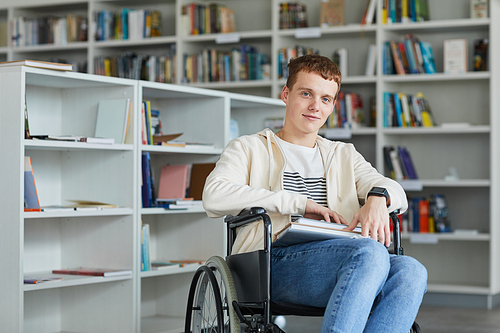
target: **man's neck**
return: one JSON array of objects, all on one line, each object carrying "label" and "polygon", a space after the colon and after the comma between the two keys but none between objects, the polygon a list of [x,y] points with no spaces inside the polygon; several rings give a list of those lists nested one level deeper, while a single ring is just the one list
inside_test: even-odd
[{"label": "man's neck", "polygon": [[293,144],[300,145],[305,147],[312,148],[315,146],[316,136],[317,138],[317,133],[310,133],[306,134],[302,133],[292,133],[291,131],[287,131],[283,127],[277,134],[278,137],[283,140]]}]

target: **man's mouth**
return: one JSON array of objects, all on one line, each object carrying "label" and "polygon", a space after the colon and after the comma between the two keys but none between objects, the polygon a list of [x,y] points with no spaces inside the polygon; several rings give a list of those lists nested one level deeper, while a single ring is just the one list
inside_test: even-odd
[{"label": "man's mouth", "polygon": [[321,119],[319,117],[311,115],[303,114],[303,116],[309,120],[313,121]]}]

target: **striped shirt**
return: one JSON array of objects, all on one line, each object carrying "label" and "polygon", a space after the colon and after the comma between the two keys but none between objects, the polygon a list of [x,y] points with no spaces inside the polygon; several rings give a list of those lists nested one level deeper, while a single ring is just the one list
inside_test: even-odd
[{"label": "striped shirt", "polygon": [[298,145],[292,144],[277,137],[278,142],[284,153],[286,158],[286,164],[284,172],[283,181],[284,190],[301,194],[306,196],[320,205],[327,206],[326,183],[325,172],[320,152],[318,147],[310,148]]}]

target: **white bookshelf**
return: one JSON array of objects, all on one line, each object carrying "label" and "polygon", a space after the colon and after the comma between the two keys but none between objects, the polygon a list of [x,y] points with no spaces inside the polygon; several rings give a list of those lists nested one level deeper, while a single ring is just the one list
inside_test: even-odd
[{"label": "white bookshelf", "polygon": [[[429,293],[442,294],[456,298],[454,303],[468,304],[463,295],[481,296],[474,305],[491,307],[500,303],[500,228],[496,222],[500,217],[500,208],[497,204],[500,197],[499,152],[500,101],[497,92],[500,82],[500,65],[493,61],[500,53],[500,0],[489,0],[489,19],[469,19],[469,0],[443,0],[430,3],[431,20],[427,22],[385,25],[379,23],[363,27],[360,23],[366,0],[346,1],[346,26],[319,28],[319,0],[305,0],[311,29],[279,30],[278,25],[278,0],[238,1],[221,1],[235,10],[239,42],[256,46],[271,59],[271,79],[266,81],[247,81],[224,83],[201,83],[177,86],[138,81],[137,104],[144,97],[153,101],[167,117],[187,101],[196,109],[197,102],[211,104],[210,118],[197,120],[214,128],[209,134],[188,125],[196,112],[181,115],[170,125],[172,130],[185,132],[187,142],[202,140],[214,143],[215,148],[197,148],[191,151],[174,147],[150,147],[138,145],[117,145],[106,148],[75,144],[20,142],[17,146],[43,156],[81,155],[96,159],[102,155],[139,156],[142,151],[150,152],[156,169],[163,163],[186,163],[216,160],[229,138],[229,119],[238,119],[241,134],[251,134],[262,128],[265,119],[283,116],[283,107],[279,100],[264,99],[260,102],[260,96],[277,97],[286,81],[277,77],[277,53],[280,48],[301,45],[317,47],[322,55],[330,57],[335,49],[345,46],[349,51],[348,75],[343,77],[342,90],[360,93],[363,98],[367,117],[370,96],[377,96],[377,126],[373,128],[356,128],[348,133],[332,131],[324,135],[354,143],[359,151],[379,170],[384,170],[382,147],[389,144],[409,146],[422,182],[418,191],[409,189],[409,196],[442,193],[447,195],[454,228],[478,230],[479,235],[466,239],[449,235],[439,235],[437,245],[411,243],[410,237],[402,239],[405,252],[422,260],[429,270]],[[73,61],[88,61],[88,71],[93,73],[93,58],[100,55],[117,55],[126,50],[161,55],[174,43],[177,50],[177,84],[181,83],[182,55],[210,47],[226,50],[238,43],[217,44],[221,37],[214,34],[194,36],[183,36],[180,27],[181,6],[189,0],[159,1],[155,0],[114,2],[91,0],[53,0],[50,5],[40,5],[36,0],[21,0],[15,3],[5,0],[0,0],[0,21],[8,21],[17,15],[38,16],[48,13],[79,13],[91,18],[94,10],[130,8],[149,8],[161,10],[164,30],[162,37],[133,41],[93,41],[94,27],[89,24],[89,41],[64,46],[48,45],[25,47],[0,46],[0,60],[14,60],[28,58],[48,60],[55,55]],[[364,76],[368,44],[377,44],[378,55],[385,40],[400,40],[405,33],[411,33],[432,44],[438,72],[433,75],[382,75],[379,57],[376,76]],[[137,292],[135,331],[157,332],[156,323],[183,316],[182,307],[166,306],[172,300],[185,295],[180,291],[158,292],[159,286],[171,281],[185,287],[188,274],[176,273],[137,279],[132,283]],[[382,95],[384,91],[415,93],[421,90],[430,101],[437,123],[469,122],[469,127],[399,128],[382,128]],[[473,39],[489,36],[489,69],[485,72],[468,72],[463,75],[443,74],[442,41],[448,38],[467,38],[470,57]],[[119,219],[124,215],[135,223],[142,217],[157,229],[154,242],[165,243],[170,239],[162,235],[186,221],[194,220],[193,228],[207,220],[200,211],[164,212],[158,209],[133,209],[130,213],[100,218]],[[33,84],[49,86],[74,86],[74,79],[65,74],[42,75],[30,69],[29,79]],[[114,79],[88,76],[93,79],[78,79],[76,87],[111,84]],[[63,218],[58,216],[40,219],[28,213],[17,213],[14,218],[41,221]],[[452,182],[443,181],[451,166],[457,169],[461,179]],[[158,255],[176,246],[180,252],[189,245],[174,243],[156,249]],[[133,176],[141,169],[138,157],[134,157]],[[22,244],[20,230],[14,227],[14,238]],[[200,88],[230,91],[230,94],[210,92]],[[140,208],[140,194],[136,194],[132,202]],[[13,302],[10,310],[23,307]],[[463,263],[469,261],[475,265],[472,269]],[[48,228],[54,229],[56,223],[48,222]],[[310,37],[319,31],[321,38]],[[76,220],[87,216],[70,216]],[[134,263],[140,254],[134,252]],[[376,14],[380,15],[381,0]],[[12,152],[5,152],[5,156],[12,156]],[[137,178],[134,187],[141,183]]]},{"label": "white bookshelf", "polygon": [[[193,265],[167,270],[141,272],[141,224],[149,224],[151,232],[151,260],[188,259],[206,260],[212,255],[225,253],[225,226],[221,220],[210,220],[201,206],[183,211],[170,211],[160,208],[141,208],[141,154],[147,151],[151,156],[154,180],[157,185],[161,166],[168,163],[178,164],[215,162],[229,140],[229,123],[231,116],[242,122],[242,135],[255,130],[244,123],[251,120],[254,127],[264,127],[264,121],[269,115],[280,116],[284,115],[284,105],[280,100],[182,86],[113,78],[70,72],[62,72],[15,66],[0,69],[2,111],[1,134],[0,152],[9,163],[2,164],[1,187],[12,189],[1,193],[1,207],[5,219],[0,228],[0,250],[10,255],[0,259],[4,272],[0,276],[2,299],[0,303],[2,328],[10,332],[63,332],[68,331],[89,332],[112,331],[127,332],[172,332],[181,331],[191,277],[200,265]],[[93,136],[99,100],[113,98],[130,98],[134,106],[126,144],[107,145],[24,139],[24,100],[27,101],[31,134],[72,135]],[[183,132],[182,139],[190,142],[209,143],[213,146],[199,145],[195,148],[150,146],[140,144],[140,109],[142,100],[150,100],[152,108],[160,110],[164,133]],[[23,212],[24,155],[31,158],[41,206],[69,204],[68,200],[90,200],[112,203],[120,207],[96,210],[37,212]],[[78,276],[64,276],[62,281],[33,285],[23,285],[23,277],[56,277],[52,270],[79,266],[131,270],[133,274],[109,278]]]}]

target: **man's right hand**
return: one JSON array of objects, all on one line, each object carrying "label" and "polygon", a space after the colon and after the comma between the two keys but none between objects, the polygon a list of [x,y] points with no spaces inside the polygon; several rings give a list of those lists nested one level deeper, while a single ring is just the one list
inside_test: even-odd
[{"label": "man's right hand", "polygon": [[304,217],[307,218],[319,220],[324,220],[328,222],[336,222],[336,223],[348,225],[348,222],[339,214],[332,210],[328,208],[318,204],[312,200],[308,199],[306,202],[306,207]]}]

